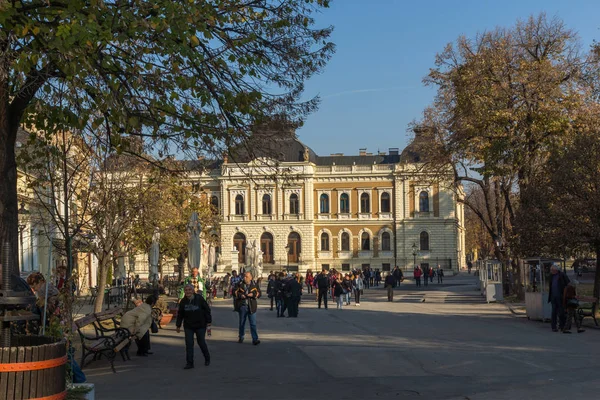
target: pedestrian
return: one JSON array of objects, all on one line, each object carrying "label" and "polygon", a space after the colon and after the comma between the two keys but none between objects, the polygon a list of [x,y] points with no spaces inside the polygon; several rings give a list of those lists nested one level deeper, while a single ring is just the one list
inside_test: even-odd
[{"label": "pedestrian", "polygon": [[290,293],[288,317],[294,318],[298,318],[299,305],[302,293],[302,284],[296,279],[291,279],[288,286],[288,289]]},{"label": "pedestrian", "polygon": [[268,277],[267,294],[267,295],[270,300],[270,311],[273,311],[274,301],[275,301],[275,297],[276,283],[277,285],[276,279],[274,274],[270,274]]},{"label": "pedestrian", "polygon": [[429,268],[426,264],[423,268],[419,267],[419,268],[421,271],[421,276],[425,287],[426,286],[427,288],[428,284],[429,272]]},{"label": "pedestrian", "polygon": [[471,274],[471,272],[473,265],[471,261],[469,261],[467,262],[468,274]]},{"label": "pedestrian", "polygon": [[334,296],[337,302],[337,309],[343,309],[343,305],[346,292],[342,285],[342,279],[338,276],[335,281],[334,281],[332,285]]},{"label": "pedestrian", "polygon": [[429,275],[430,283],[433,283],[433,279],[435,275],[435,271],[434,268],[429,268]]},{"label": "pedestrian", "polygon": [[330,285],[329,282],[329,278],[325,269],[319,274],[318,274],[315,280],[317,286],[318,292],[318,308],[320,309],[323,300],[325,310],[327,307],[327,300]]},{"label": "pedestrian", "polygon": [[443,280],[444,274],[443,270],[439,264],[438,263],[436,275],[437,275],[437,280],[439,284],[443,283]]},{"label": "pedestrian", "polygon": [[203,354],[205,361],[205,366],[210,365],[210,355],[205,338],[206,332],[210,328],[212,321],[211,311],[209,305],[203,297],[195,292],[193,285],[189,284],[184,287],[184,298],[180,301],[179,306],[176,323],[176,332],[180,333],[182,322],[184,327],[186,352],[186,364],[184,369],[189,369],[194,368],[194,335]]},{"label": "pedestrian", "polygon": [[388,302],[393,302],[395,280],[394,276],[390,273],[389,272],[385,279],[384,284],[384,288],[386,288],[387,292],[387,293]]},{"label": "pedestrian", "polygon": [[312,270],[309,269],[306,274],[305,281],[305,283],[307,287],[307,292],[308,294],[312,294],[313,292],[313,288],[314,278]]},{"label": "pedestrian", "polygon": [[360,299],[364,286],[364,285],[363,281],[358,273],[354,276],[353,284],[353,288],[355,297],[355,306],[360,306]]},{"label": "pedestrian", "polygon": [[189,284],[193,284],[192,285],[194,289],[194,293],[201,294],[206,300],[206,283],[204,279],[199,276],[199,269],[195,267],[191,269],[191,274],[182,281],[178,297],[180,301],[184,296],[184,287]]},{"label": "pedestrian", "polygon": [[235,311],[236,298],[234,294],[237,290],[238,286],[242,279],[242,277],[238,275],[236,270],[232,270],[232,276],[230,280],[230,292],[233,300],[234,310]]},{"label": "pedestrian", "polygon": [[420,267],[415,266],[414,269],[413,275],[416,283],[416,286],[419,287],[421,286],[421,278],[422,272],[420,268]]},{"label": "pedestrian", "polygon": [[131,310],[127,312],[121,317],[120,328],[126,328],[134,338],[138,349],[136,355],[146,357],[153,352],[149,352],[150,346],[150,336],[149,331],[153,321],[152,316],[152,308],[156,303],[156,296],[151,295],[146,298],[145,302],[140,304]]},{"label": "pedestrian", "polygon": [[[565,312],[563,304],[564,292],[569,282],[569,278],[560,270],[556,264],[552,264],[551,269],[551,276],[549,282],[549,286],[548,303],[551,303],[552,307],[551,324],[552,331],[556,333],[559,329],[563,331],[565,324]],[[559,324],[557,330],[557,319]]]},{"label": "pedestrian", "polygon": [[371,272],[369,268],[365,268],[364,273],[363,271],[365,287],[368,289],[370,288],[370,276]]},{"label": "pedestrian", "polygon": [[343,281],[342,279],[342,284],[343,288],[345,291],[345,301],[346,305],[350,305],[350,303],[351,295],[353,291],[352,287],[353,285],[353,281],[350,277],[349,274],[345,274]]},{"label": "pedestrian", "polygon": [[231,274],[229,273],[227,273],[221,282],[223,293],[223,299],[227,299],[230,293],[230,284]]},{"label": "pedestrian", "polygon": [[254,281],[251,272],[246,272],[243,279],[238,286],[235,294],[236,303],[235,307],[239,314],[239,336],[238,343],[243,343],[244,339],[246,319],[249,321],[253,345],[257,345],[261,343],[258,337],[256,326],[257,299],[262,295],[260,289]]},{"label": "pedestrian", "polygon": [[382,279],[381,272],[378,268],[375,273],[375,286],[379,286]]},{"label": "pedestrian", "polygon": [[577,333],[582,333],[586,331],[581,328],[581,320],[577,314],[577,310],[579,303],[576,290],[575,281],[569,283],[565,289],[564,297],[563,301],[563,305],[567,311],[567,316],[566,323],[564,328],[563,333],[569,334],[571,333],[570,328],[571,330],[572,320],[574,320],[577,328]]},{"label": "pedestrian", "polygon": [[284,276],[283,273],[279,273],[276,280],[275,287],[275,291],[274,295],[275,299],[277,313],[277,317],[283,317],[284,310],[284,287],[283,280]]}]

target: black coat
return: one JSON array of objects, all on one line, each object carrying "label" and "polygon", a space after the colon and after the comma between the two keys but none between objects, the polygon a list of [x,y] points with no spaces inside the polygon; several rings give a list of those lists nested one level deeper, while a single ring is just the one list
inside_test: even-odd
[{"label": "black coat", "polygon": [[180,327],[183,321],[184,328],[190,328],[195,329],[202,328],[206,328],[208,324],[212,323],[212,319],[210,307],[204,298],[199,294],[194,294],[194,296],[191,300],[185,297],[180,301],[177,317],[176,326]]},{"label": "black coat", "polygon": [[[564,290],[569,283],[570,281],[568,277],[562,271],[558,271],[557,275],[559,275],[558,280],[559,296],[562,300],[563,296]],[[554,278],[552,274],[550,275],[549,284],[548,299],[548,303],[550,303],[553,295],[552,288],[552,282]]]}]

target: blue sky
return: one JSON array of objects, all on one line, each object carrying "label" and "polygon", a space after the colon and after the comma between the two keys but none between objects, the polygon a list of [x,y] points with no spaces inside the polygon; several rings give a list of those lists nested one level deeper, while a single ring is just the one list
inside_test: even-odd
[{"label": "blue sky", "polygon": [[321,155],[339,152],[349,155],[358,153],[358,149],[364,147],[373,152],[386,150],[391,147],[404,148],[409,140],[407,127],[410,122],[419,118],[424,108],[431,103],[435,92],[433,88],[424,87],[421,80],[434,65],[434,57],[448,43],[454,41],[462,34],[473,38],[477,32],[493,29],[498,26],[511,27],[519,18],[525,19],[532,14],[536,15],[543,11],[550,17],[559,16],[569,28],[578,32],[585,51],[595,39],[600,41],[600,0],[507,0],[501,1],[479,0],[431,0],[427,1],[385,0],[333,0],[331,7],[316,17],[319,26],[332,25],[336,28],[331,39],[337,45],[337,51],[323,73],[307,81],[305,94],[306,98],[320,95],[322,100],[319,110],[308,117],[304,126],[298,132],[300,140]]}]

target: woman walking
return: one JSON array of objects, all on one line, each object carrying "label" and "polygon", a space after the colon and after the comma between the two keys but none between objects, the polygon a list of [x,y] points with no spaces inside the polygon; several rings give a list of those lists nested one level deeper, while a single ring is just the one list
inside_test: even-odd
[{"label": "woman walking", "polygon": [[350,305],[350,301],[352,292],[353,282],[349,275],[350,274],[345,274],[344,278],[342,282],[342,285],[345,292],[345,299],[346,305]]},{"label": "woman walking", "polygon": [[363,281],[360,275],[354,275],[353,286],[355,298],[355,306],[360,306],[360,301],[361,293],[364,287]]},{"label": "woman walking", "polygon": [[334,281],[332,284],[333,294],[334,298],[336,299],[337,305],[337,309],[341,309],[343,308],[344,296],[344,289],[342,285],[342,282],[341,277],[338,276]]},{"label": "woman walking", "polygon": [[305,281],[305,283],[307,287],[307,294],[311,294],[313,293],[313,289],[314,277],[312,272],[313,271],[309,269],[306,274]]}]

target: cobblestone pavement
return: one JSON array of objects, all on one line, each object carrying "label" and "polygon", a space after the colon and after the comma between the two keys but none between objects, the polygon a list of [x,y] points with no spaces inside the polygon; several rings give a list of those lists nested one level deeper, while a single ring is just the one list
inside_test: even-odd
[{"label": "cobblestone pavement", "polygon": [[85,369],[89,381],[96,384],[97,399],[393,399],[532,399],[597,398],[600,382],[597,373],[600,361],[597,357],[600,331],[590,330],[582,334],[551,333],[549,324],[514,317],[503,304],[486,304],[475,290],[474,277],[462,274],[442,286],[430,285],[426,290],[416,291],[414,286],[405,285],[395,292],[394,303],[388,303],[383,288],[368,289],[360,306],[350,305],[339,311],[332,302],[328,310],[317,309],[312,297],[304,295],[298,319],[276,318],[275,312],[269,310],[266,298],[261,302],[257,317],[261,345],[253,346],[249,340],[242,344],[237,343],[237,313],[232,312],[231,300],[214,301],[213,310],[213,334],[208,340],[212,358],[210,367],[203,366],[201,352],[196,348],[197,365],[195,369],[183,371],[185,360],[183,334],[175,333],[174,321],[152,338],[153,355],[147,358],[133,356],[131,361],[116,360],[117,374],[111,372],[105,360],[96,361]]}]

